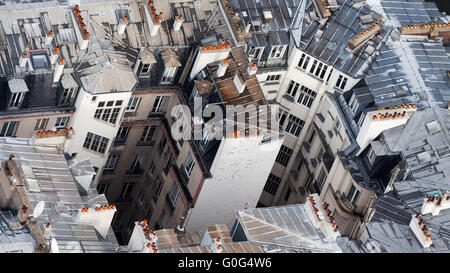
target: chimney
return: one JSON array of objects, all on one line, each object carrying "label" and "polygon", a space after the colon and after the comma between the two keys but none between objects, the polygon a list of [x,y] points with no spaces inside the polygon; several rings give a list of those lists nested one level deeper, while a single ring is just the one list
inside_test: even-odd
[{"label": "chimney", "polygon": [[246,86],[241,77],[238,73],[236,73],[233,79],[234,86],[236,87],[238,93],[241,94],[244,92]]},{"label": "chimney", "polygon": [[151,36],[155,36],[158,32],[159,29],[161,25],[161,22],[163,18],[162,11],[158,14],[156,13],[156,9],[154,8],[153,1],[148,1],[147,4],[144,4],[144,10],[145,16],[150,32]]},{"label": "chimney", "polygon": [[230,45],[227,40],[223,44],[219,42],[217,45],[210,44],[206,46],[206,45],[201,47],[195,59],[190,75],[191,80],[206,66],[211,63],[223,60],[229,57],[230,49]]},{"label": "chimney", "polygon": [[216,76],[219,77],[219,78],[224,76],[227,70],[228,64],[229,66],[228,62],[228,59],[224,59],[226,60],[222,60],[224,61],[220,63],[216,72]]},{"label": "chimney", "polygon": [[63,73],[64,69],[65,62],[64,58],[61,57],[59,61],[57,63],[55,67],[54,75],[53,79],[53,83],[55,83],[59,82],[59,80]]},{"label": "chimney", "polygon": [[363,44],[371,38],[380,30],[380,25],[379,27],[378,23],[376,23],[374,24],[365,30],[360,33],[356,36],[350,40],[348,46],[350,50],[353,50]]},{"label": "chimney", "polygon": [[30,54],[28,50],[28,47],[25,51],[24,50],[20,56],[19,61],[19,65],[21,68],[25,68],[28,63],[28,62],[30,58]]},{"label": "chimney", "polygon": [[381,133],[386,130],[405,124],[409,118],[410,112],[416,111],[416,105],[414,102],[413,104],[391,105],[388,110],[384,105],[378,110],[367,112],[362,125],[359,132],[356,140],[360,147],[358,155],[369,145],[370,141],[374,139]]},{"label": "chimney", "polygon": [[448,192],[446,191],[443,196],[444,197],[438,196],[434,196],[431,198],[429,197],[425,199],[424,200],[421,210],[422,215],[430,213],[434,216],[439,215],[440,211],[446,209],[450,208],[450,200]]},{"label": "chimney", "polygon": [[425,228],[427,227],[423,224],[423,220],[422,217],[415,217],[415,215],[411,215],[411,220],[409,226],[411,230],[414,234],[423,247],[426,248],[430,247],[432,243],[431,236],[431,228]]},{"label": "chimney", "polygon": [[256,63],[249,63],[249,65],[247,69],[247,73],[250,75],[255,75],[257,71]]},{"label": "chimney", "polygon": [[51,227],[50,223],[48,223],[44,225],[44,235],[51,235]]},{"label": "chimney", "polygon": [[218,237],[214,239],[210,247],[211,254],[212,253],[222,253],[223,251],[222,241],[220,237]]},{"label": "chimney", "polygon": [[328,238],[335,239],[340,235],[337,224],[334,222],[334,218],[331,215],[331,210],[327,202],[322,203],[318,194],[311,194],[305,204],[305,208],[308,217],[314,226],[315,227],[320,229]]},{"label": "chimney", "polygon": [[129,252],[150,253],[158,253],[159,242],[158,238],[155,232],[148,227],[147,219],[143,221],[135,222],[135,226],[131,237],[128,244],[127,248]]},{"label": "chimney", "polygon": [[77,39],[79,44],[80,50],[84,50],[87,49],[89,42],[89,33],[87,30],[86,25],[82,16],[81,17],[81,12],[78,5],[75,5],[75,6],[72,11],[73,11],[71,14],[74,24],[78,26],[79,27],[74,27]]},{"label": "chimney", "polygon": [[174,31],[179,31],[181,27],[184,20],[183,19],[181,15],[177,16],[174,22],[173,27]]},{"label": "chimney", "polygon": [[51,52],[50,59],[51,64],[55,64],[57,62],[59,55],[59,48],[57,47]]},{"label": "chimney", "polygon": [[45,43],[46,45],[50,45],[53,39],[54,35],[53,30],[50,30],[47,35],[45,39]]},{"label": "chimney", "polygon": [[78,212],[77,219],[78,222],[86,222],[92,225],[103,238],[105,238],[110,228],[112,220],[116,211],[115,205],[105,205],[103,206],[99,206],[91,208],[83,208]]},{"label": "chimney", "polygon": [[118,26],[118,34],[121,35],[125,32],[126,27],[127,23],[127,16],[124,16]]}]

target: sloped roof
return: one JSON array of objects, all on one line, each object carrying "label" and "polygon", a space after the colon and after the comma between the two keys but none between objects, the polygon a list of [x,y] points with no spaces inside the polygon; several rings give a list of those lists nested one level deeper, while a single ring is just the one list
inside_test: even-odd
[{"label": "sloped roof", "polygon": [[80,69],[79,76],[84,89],[88,92],[93,93],[117,92],[126,91],[132,91],[137,83],[137,79],[131,67],[132,63],[128,60],[125,52],[115,51],[112,49],[99,47],[98,49],[92,51],[84,63],[85,68]]},{"label": "sloped roof", "polygon": [[194,82],[200,94],[207,94],[213,91],[214,87],[210,81],[206,80],[194,80]]},{"label": "sloped roof", "polygon": [[263,244],[274,244],[283,247],[296,249],[300,252],[342,252],[336,241],[328,238],[323,234],[321,230],[314,227],[306,212],[304,204],[287,206],[260,208],[257,208],[237,211],[237,217],[240,222],[247,237],[248,241]]},{"label": "sloped roof", "polygon": [[154,55],[151,50],[147,49],[140,50],[139,57],[143,64],[152,64],[156,63],[156,59],[155,59]]},{"label": "sloped roof", "polygon": [[163,51],[162,50],[161,54],[163,61],[164,65],[167,67],[177,67],[181,66],[181,64],[179,58],[177,54],[174,50],[170,49],[168,49]]}]

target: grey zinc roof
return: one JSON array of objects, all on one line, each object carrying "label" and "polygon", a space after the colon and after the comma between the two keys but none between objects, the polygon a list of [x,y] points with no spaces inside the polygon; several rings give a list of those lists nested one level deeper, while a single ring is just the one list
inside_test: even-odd
[{"label": "grey zinc roof", "polygon": [[[17,166],[28,166],[33,172],[36,178],[35,188],[33,192],[26,189],[26,195],[32,207],[41,201],[45,202],[44,212],[36,219],[39,226],[43,226],[49,222],[51,226],[51,237],[57,240],[61,252],[71,252],[77,250],[82,250],[86,252],[114,252],[118,245],[114,234],[110,228],[106,240],[101,237],[91,224],[77,222],[75,218],[79,210],[83,207],[96,204],[101,205],[108,205],[104,195],[88,196],[82,197],[67,161],[61,151],[55,146],[35,146],[31,144],[29,139],[11,138],[0,138],[0,161],[6,161],[12,153]],[[71,166],[75,169],[89,169],[81,163]]]},{"label": "grey zinc roof", "polygon": [[[362,25],[360,17],[369,14],[377,21],[381,15],[377,13],[364,2],[354,6],[352,0],[338,0],[337,2],[340,8],[332,13],[324,27],[316,21],[310,19],[309,13],[315,10],[311,0],[306,5],[305,16],[303,19],[301,29],[302,35],[297,47],[325,63],[344,73],[357,77],[361,77],[363,72],[370,63],[374,55],[365,51],[368,46],[375,48],[382,44],[389,32],[391,27],[387,25],[382,25],[380,31],[360,48],[352,53],[347,47],[350,40],[364,30],[368,28],[371,24]],[[296,36],[294,40],[299,40]]]},{"label": "grey zinc roof", "polygon": [[[411,102],[418,102],[425,107],[434,105],[442,107],[446,101],[450,101],[450,87],[446,71],[450,69],[450,60],[442,43],[404,37],[395,29],[380,49],[378,55],[366,73],[366,82],[372,93],[377,104],[399,104]],[[438,22],[448,22],[447,18],[441,17],[435,3],[417,1],[413,2],[402,0],[391,1],[377,0],[369,0],[368,4],[384,15],[390,25],[397,28],[404,25],[429,23],[436,17]]]},{"label": "grey zinc roof", "polygon": [[237,218],[241,224],[248,241],[258,243],[264,245],[275,245],[289,249],[294,249],[299,252],[342,252],[336,241],[328,238],[324,235],[320,229],[314,227],[306,212],[305,205],[300,205],[292,205],[276,207],[256,208],[237,211]]},{"label": "grey zinc roof", "polygon": [[16,214],[9,210],[0,210],[0,253],[13,252],[22,252],[29,253],[34,252],[34,248],[37,243],[36,242],[27,227],[20,224],[18,218],[13,215]]}]

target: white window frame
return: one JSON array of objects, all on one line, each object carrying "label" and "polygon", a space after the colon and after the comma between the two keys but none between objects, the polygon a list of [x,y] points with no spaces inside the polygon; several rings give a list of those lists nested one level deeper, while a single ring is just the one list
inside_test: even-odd
[{"label": "white window frame", "polygon": [[134,113],[137,109],[141,100],[141,97],[131,97],[125,109],[125,112],[128,113]]},{"label": "white window frame", "polygon": [[193,169],[195,165],[195,161],[193,157],[191,152],[189,151],[187,156],[186,156],[185,160],[183,164],[183,167],[188,178],[190,178]]},{"label": "white window frame", "polygon": [[116,166],[120,156],[118,155],[109,155],[109,156],[106,162],[105,163],[104,170],[114,170]]},{"label": "white window frame", "polygon": [[58,117],[55,122],[54,127],[58,129],[65,128],[66,128],[67,125],[70,118],[71,117]]},{"label": "white window frame", "polygon": [[11,100],[10,98],[9,108],[16,108],[20,106],[22,102],[25,95],[25,92],[19,92],[15,93],[12,93]]},{"label": "white window frame", "polygon": [[169,198],[171,201],[174,207],[178,199],[180,191],[180,189],[177,183],[175,181],[169,193]]},{"label": "white window frame", "polygon": [[165,67],[161,80],[161,83],[172,83],[174,79],[178,69],[178,67]]}]

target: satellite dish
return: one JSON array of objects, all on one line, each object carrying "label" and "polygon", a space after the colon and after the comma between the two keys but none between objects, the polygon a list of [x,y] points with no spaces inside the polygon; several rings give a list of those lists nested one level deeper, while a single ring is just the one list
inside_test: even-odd
[{"label": "satellite dish", "polygon": [[45,207],[45,203],[44,201],[40,201],[35,207],[33,211],[33,218],[35,218],[39,217],[42,213]]},{"label": "satellite dish", "polygon": [[56,239],[54,238],[52,238],[51,243],[51,249],[50,247],[51,253],[60,253],[59,247]]}]

